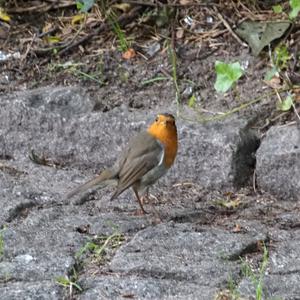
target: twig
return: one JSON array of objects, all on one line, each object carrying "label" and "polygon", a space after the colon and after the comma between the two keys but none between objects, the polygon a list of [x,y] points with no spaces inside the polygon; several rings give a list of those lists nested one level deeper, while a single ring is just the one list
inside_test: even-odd
[{"label": "twig", "polygon": [[254,192],[257,193],[256,186],[256,168],[253,173],[252,182]]},{"label": "twig", "polygon": [[54,33],[58,30],[58,28],[56,25],[55,27],[51,29],[46,32],[43,32],[41,33],[36,37],[40,38],[44,37],[44,36],[53,34]]},{"label": "twig", "polygon": [[274,122],[288,114],[288,112],[283,112],[281,113],[275,117],[269,120],[268,120],[266,124],[260,127],[260,130],[263,130],[270,126],[270,124],[274,123]]},{"label": "twig", "polygon": [[282,128],[290,126],[297,124],[297,122],[296,121],[292,121],[290,122],[279,126],[277,127]]},{"label": "twig", "polygon": [[282,103],[282,99],[280,94],[279,93],[277,89],[274,89],[280,103]]},{"label": "twig", "polygon": [[[202,6],[206,7],[209,6],[218,6],[218,4],[209,2],[203,3],[193,2],[184,4],[176,3],[170,3],[164,4],[166,3],[161,3],[160,1],[156,1],[156,3],[143,1],[135,0],[124,0],[121,2],[136,5],[146,6],[155,7],[183,7]],[[119,2],[117,1],[113,1],[113,3],[115,2]]]},{"label": "twig", "polygon": [[28,55],[28,52],[29,54],[31,47],[32,49],[33,42],[34,42],[36,38],[36,34],[34,34],[34,35],[30,43],[30,44],[27,45],[27,48],[25,52],[22,56],[20,62],[21,60],[21,65],[23,65],[23,63]]},{"label": "twig", "polygon": [[69,7],[77,5],[75,4],[77,3],[70,1],[67,2],[59,4],[48,4],[44,3],[42,4],[29,7],[19,7],[15,8],[7,9],[7,13],[10,14],[18,14],[31,12],[42,13],[49,12],[47,11]]},{"label": "twig", "polygon": [[[218,121],[224,119],[237,112],[243,109],[260,101],[266,97],[269,96],[276,94],[274,93],[276,92],[272,91],[269,93],[265,94],[261,96],[259,96],[248,102],[244,103],[239,106],[232,109],[228,111],[224,112],[224,114],[206,118],[202,116],[201,116],[198,118],[194,119],[188,116],[182,115],[180,115],[181,118],[188,121],[197,121],[201,123],[204,123],[214,121]],[[285,91],[284,89],[281,91]]]},{"label": "twig", "polygon": [[298,112],[296,108],[294,103],[292,103],[292,106],[295,113],[299,121],[300,121],[300,117]]},{"label": "twig", "polygon": [[229,24],[218,11],[215,7],[215,9],[216,13],[218,17],[222,22],[227,29],[233,37],[240,45],[244,47],[248,47],[248,45],[241,40],[235,32],[234,32]]},{"label": "twig", "polygon": [[67,47],[67,46],[72,44],[73,42],[78,36],[82,30],[83,28],[83,24],[81,24],[80,28],[77,30],[75,34],[69,42],[61,45],[54,45],[53,47],[43,48],[38,48],[34,50],[35,53],[39,55],[42,55],[49,52],[54,50],[54,49],[58,50],[59,49],[63,49]]}]

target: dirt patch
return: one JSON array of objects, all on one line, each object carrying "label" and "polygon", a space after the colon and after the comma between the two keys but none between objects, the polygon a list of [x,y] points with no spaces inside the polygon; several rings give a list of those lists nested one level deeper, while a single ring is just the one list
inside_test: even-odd
[{"label": "dirt patch", "polygon": [[[236,108],[241,115],[259,115],[259,125],[264,129],[274,122],[285,122],[293,118],[293,114],[279,112],[275,109],[278,98],[275,92],[266,86],[263,80],[269,64],[268,52],[255,59],[236,37],[232,30],[244,19],[253,19],[255,15],[260,20],[271,20],[285,17],[272,13],[272,1],[267,4],[259,1],[255,3],[226,1],[217,1],[207,4],[171,1],[167,3],[162,1],[155,4],[150,1],[141,5],[130,1],[122,6],[108,2],[105,7],[100,2],[95,4],[86,16],[81,16],[74,2],[66,2],[59,4],[49,1],[44,2],[20,1],[6,3],[5,8],[12,21],[2,26],[3,53],[16,54],[16,58],[12,58],[2,62],[2,68],[0,92],[4,94],[14,91],[49,85],[79,85],[85,87],[96,100],[95,110],[106,111],[124,104],[132,109],[150,109],[158,105],[168,105],[175,102],[174,67],[169,49],[173,49],[176,59],[176,73],[181,104],[186,105],[191,97],[195,97],[194,109],[213,117],[219,113],[226,113]],[[214,66],[216,60],[228,62],[239,61],[246,69],[246,74],[230,92],[224,95],[217,94],[213,86],[216,78]],[[114,23],[123,26],[124,43],[135,50],[136,56],[129,59],[123,59],[122,37],[114,28]],[[295,52],[297,25],[288,38],[293,40],[288,51]],[[244,109],[238,109],[244,104],[252,101],[257,97],[261,99]],[[109,15],[113,8],[115,13],[113,23]],[[282,5],[286,8],[287,2]]]}]

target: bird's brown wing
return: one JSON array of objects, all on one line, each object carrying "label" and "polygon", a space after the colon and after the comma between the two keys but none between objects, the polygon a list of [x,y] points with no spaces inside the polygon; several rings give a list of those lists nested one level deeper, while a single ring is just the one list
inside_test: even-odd
[{"label": "bird's brown wing", "polygon": [[124,156],[120,162],[119,168],[119,180],[117,188],[115,192],[112,197],[112,200],[119,195],[124,191],[135,183],[139,181],[143,176],[155,167],[162,161],[164,152],[163,146],[153,137],[147,132],[142,132],[135,137],[129,144],[129,146],[124,153]]}]

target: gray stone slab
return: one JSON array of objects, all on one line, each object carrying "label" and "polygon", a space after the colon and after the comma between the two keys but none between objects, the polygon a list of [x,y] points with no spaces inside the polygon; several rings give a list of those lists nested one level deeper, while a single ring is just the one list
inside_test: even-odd
[{"label": "gray stone slab", "polygon": [[257,152],[257,159],[256,172],[258,185],[261,189],[270,193],[283,200],[300,200],[300,129],[298,125],[281,127],[275,126],[268,131]]}]

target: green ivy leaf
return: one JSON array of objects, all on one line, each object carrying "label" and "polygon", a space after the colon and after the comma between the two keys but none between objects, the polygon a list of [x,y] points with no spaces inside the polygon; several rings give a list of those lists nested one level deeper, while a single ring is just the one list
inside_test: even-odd
[{"label": "green ivy leaf", "polygon": [[289,2],[290,6],[292,9],[289,15],[290,18],[292,19],[296,18],[300,10],[300,0],[290,0]]},{"label": "green ivy leaf", "polygon": [[283,102],[278,101],[276,106],[278,110],[283,111],[289,111],[291,108],[293,104],[293,99],[291,95],[288,95],[286,99],[282,101]]},{"label": "green ivy leaf", "polygon": [[243,75],[243,71],[239,62],[237,62],[229,64],[224,63],[220,61],[216,61],[215,64],[215,69],[217,76],[214,86],[217,92],[221,92],[224,93],[229,90],[232,85]]},{"label": "green ivy leaf", "polygon": [[279,3],[278,5],[274,5],[272,8],[274,12],[275,13],[280,14],[278,13],[282,13],[283,9],[281,5]]},{"label": "green ivy leaf", "polygon": [[85,13],[89,11],[93,6],[95,2],[95,0],[78,0],[80,1],[76,1],[76,4],[77,8],[80,12],[84,12]]}]

